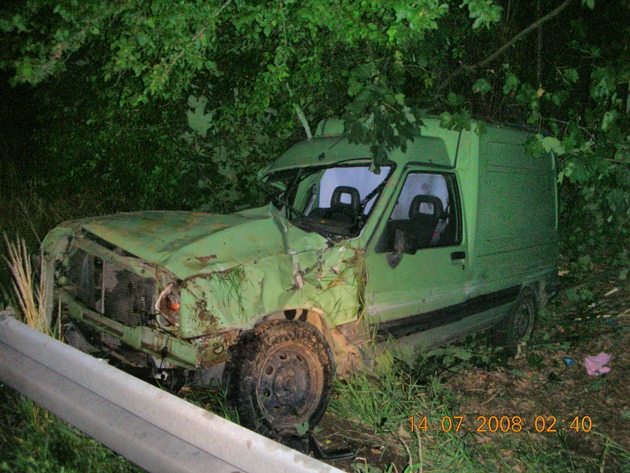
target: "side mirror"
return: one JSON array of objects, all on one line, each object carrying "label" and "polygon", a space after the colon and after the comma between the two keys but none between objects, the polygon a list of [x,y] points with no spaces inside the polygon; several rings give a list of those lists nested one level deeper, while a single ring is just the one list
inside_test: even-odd
[{"label": "side mirror", "polygon": [[403,231],[399,229],[396,229],[394,243],[394,252],[387,254],[387,261],[389,265],[393,268],[397,267],[401,260],[404,252],[406,248],[408,248],[410,243],[408,234]]}]

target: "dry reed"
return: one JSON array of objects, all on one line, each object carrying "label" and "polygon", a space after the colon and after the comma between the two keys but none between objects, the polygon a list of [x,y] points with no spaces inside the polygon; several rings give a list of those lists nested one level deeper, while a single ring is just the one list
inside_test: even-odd
[{"label": "dry reed", "polygon": [[48,298],[48,286],[45,280],[46,274],[43,270],[43,262],[41,268],[39,281],[36,280],[28,251],[24,239],[18,236],[15,242],[10,241],[5,232],[4,237],[8,255],[3,257],[9,268],[12,278],[12,288],[17,304],[17,311],[22,317],[22,321],[28,325],[46,334],[50,334],[50,328],[46,318],[45,302]]}]

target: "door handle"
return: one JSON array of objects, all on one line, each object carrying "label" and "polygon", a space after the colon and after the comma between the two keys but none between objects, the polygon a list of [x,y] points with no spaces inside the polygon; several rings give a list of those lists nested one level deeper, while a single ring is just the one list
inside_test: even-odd
[{"label": "door handle", "polygon": [[452,261],[465,259],[466,258],[466,254],[465,251],[457,251],[451,253],[451,259]]}]

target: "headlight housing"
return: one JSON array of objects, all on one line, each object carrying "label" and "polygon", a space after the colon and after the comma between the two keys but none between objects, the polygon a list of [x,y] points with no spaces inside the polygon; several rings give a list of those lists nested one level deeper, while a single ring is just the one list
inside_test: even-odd
[{"label": "headlight housing", "polygon": [[155,306],[157,313],[156,319],[159,325],[165,328],[169,328],[169,326],[179,326],[180,308],[180,302],[181,298],[179,285],[176,283],[170,283],[162,290],[157,299]]}]

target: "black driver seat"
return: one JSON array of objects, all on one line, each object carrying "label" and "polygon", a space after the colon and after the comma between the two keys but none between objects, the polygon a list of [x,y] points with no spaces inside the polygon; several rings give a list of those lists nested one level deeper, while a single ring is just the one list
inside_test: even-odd
[{"label": "black driver seat", "polygon": [[361,201],[359,192],[356,188],[349,186],[338,186],[333,192],[330,205],[330,208],[317,208],[312,210],[309,216],[313,217],[334,220],[338,222],[352,223],[356,221],[361,211]]}]

